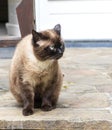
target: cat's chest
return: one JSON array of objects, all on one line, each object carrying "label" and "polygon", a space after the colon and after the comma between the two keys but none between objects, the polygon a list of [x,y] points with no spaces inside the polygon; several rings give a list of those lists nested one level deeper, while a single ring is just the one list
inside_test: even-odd
[{"label": "cat's chest", "polygon": [[54,66],[52,61],[48,61],[44,62],[34,62],[30,63],[27,67],[26,73],[24,77],[25,77],[25,81],[26,80],[34,87],[39,85],[40,84],[47,84],[49,81],[50,80],[53,78],[53,72],[54,74],[53,70],[54,72]]},{"label": "cat's chest", "polygon": [[30,81],[31,83],[34,88],[40,86],[41,83],[41,85],[42,90],[44,90],[49,82],[50,81],[51,81],[53,77],[53,72],[52,74],[51,69],[46,70],[48,69],[44,69],[40,70],[40,71],[36,73],[32,73],[31,77],[30,75],[31,79]]}]

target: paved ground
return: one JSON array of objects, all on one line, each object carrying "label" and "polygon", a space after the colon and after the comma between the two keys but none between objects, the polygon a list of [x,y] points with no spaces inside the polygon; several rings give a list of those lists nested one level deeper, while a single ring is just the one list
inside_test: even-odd
[{"label": "paved ground", "polygon": [[70,48],[66,50],[64,57],[60,61],[64,75],[64,82],[59,100],[57,109],[50,112],[43,112],[36,108],[34,115],[27,117],[23,117],[21,113],[22,108],[18,106],[15,100],[8,91],[8,72],[11,60],[12,59],[0,59],[0,94],[1,92],[0,99],[0,128],[17,129],[31,129],[35,128],[48,130],[52,130],[56,129],[61,130],[61,129],[68,130],[112,130],[112,48]]}]

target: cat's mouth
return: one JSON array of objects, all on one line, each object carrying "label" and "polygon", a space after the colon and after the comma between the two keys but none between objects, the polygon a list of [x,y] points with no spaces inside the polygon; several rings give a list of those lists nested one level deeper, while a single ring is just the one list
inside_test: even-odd
[{"label": "cat's mouth", "polygon": [[63,55],[63,54],[56,56],[56,60],[60,59]]},{"label": "cat's mouth", "polygon": [[60,59],[63,55],[63,53],[59,54],[57,54],[53,56],[50,57],[50,59],[55,59],[56,60]]}]

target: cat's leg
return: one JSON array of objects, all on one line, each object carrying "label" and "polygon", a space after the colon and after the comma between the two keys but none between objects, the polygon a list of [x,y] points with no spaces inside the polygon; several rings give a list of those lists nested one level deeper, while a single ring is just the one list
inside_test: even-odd
[{"label": "cat's leg", "polygon": [[48,84],[48,88],[47,86],[46,89],[43,95],[42,103],[41,108],[43,111],[49,111],[55,108],[56,108],[57,103],[60,92],[60,91],[62,84],[63,78],[62,74],[57,72],[57,73],[52,80],[52,82],[51,80]]},{"label": "cat's leg", "polygon": [[40,108],[42,103],[42,99],[39,93],[36,92],[34,98],[34,108]]},{"label": "cat's leg", "polygon": [[42,102],[41,109],[44,111],[51,111],[53,108],[51,100],[46,96],[44,96]]},{"label": "cat's leg", "polygon": [[23,102],[23,115],[25,116],[32,115],[34,111],[34,93],[33,88],[29,85],[31,84],[25,83],[21,83],[20,92],[21,90],[21,95]]},{"label": "cat's leg", "polygon": [[43,98],[41,108],[43,111],[49,111],[56,108],[56,106],[58,99],[60,90],[60,86],[53,86],[46,91],[45,92],[43,96]]}]

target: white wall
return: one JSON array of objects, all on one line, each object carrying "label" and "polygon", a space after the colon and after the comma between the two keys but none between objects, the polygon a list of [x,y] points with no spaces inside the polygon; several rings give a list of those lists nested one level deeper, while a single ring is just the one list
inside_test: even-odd
[{"label": "white wall", "polygon": [[62,34],[65,40],[66,39],[112,39],[112,0],[59,0],[49,0],[51,1],[45,0],[35,0],[36,4],[36,15],[37,21],[36,19],[37,25],[37,30],[44,30],[44,29],[53,27],[55,24],[60,23],[61,23],[62,27]]},{"label": "white wall", "polygon": [[16,7],[18,6],[21,1],[22,0],[8,0],[8,23],[6,23],[6,26],[8,35],[16,36],[20,37],[20,31],[19,27],[18,22],[16,11]]}]

